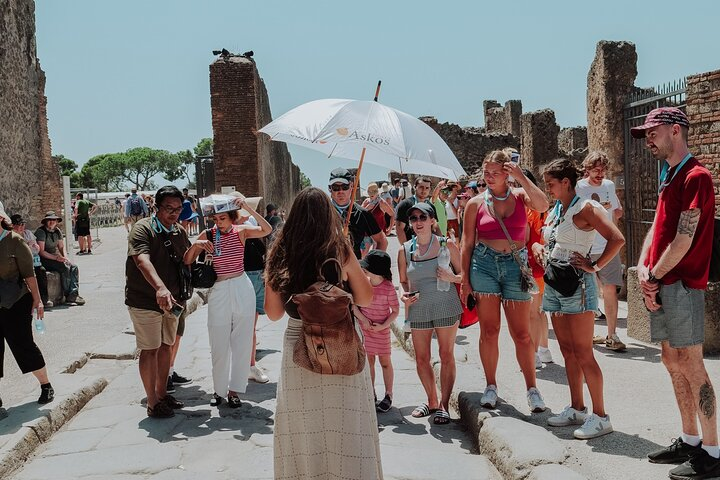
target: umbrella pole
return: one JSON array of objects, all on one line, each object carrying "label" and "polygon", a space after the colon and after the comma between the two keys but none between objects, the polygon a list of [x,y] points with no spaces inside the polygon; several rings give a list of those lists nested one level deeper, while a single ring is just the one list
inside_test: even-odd
[{"label": "umbrella pole", "polygon": [[349,232],[349,223],[352,212],[361,172],[364,160],[366,149],[365,147],[362,148],[359,164],[353,184],[353,189],[352,189],[350,205],[349,204],[348,213],[345,221],[344,232],[345,236],[347,236]]}]

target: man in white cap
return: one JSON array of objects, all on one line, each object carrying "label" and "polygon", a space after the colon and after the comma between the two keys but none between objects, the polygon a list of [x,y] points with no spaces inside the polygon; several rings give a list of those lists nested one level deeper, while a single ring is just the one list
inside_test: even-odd
[{"label": "man in white cap", "polygon": [[704,292],[707,286],[712,245],[715,205],[712,175],[689,151],[687,144],[689,121],[680,108],[663,107],[650,111],[643,125],[631,129],[632,137],[643,138],[653,157],[663,163],[659,184],[657,208],[654,221],[644,242],[638,265],[638,274],[646,307],[650,312],[652,342],[662,342],[662,360],[670,375],[682,422],[682,434],[669,447],[650,453],[647,458],[654,463],[683,463],[669,472],[672,479],[702,479],[720,476],[720,452],[717,433],[716,396],[703,361],[704,321]]}]

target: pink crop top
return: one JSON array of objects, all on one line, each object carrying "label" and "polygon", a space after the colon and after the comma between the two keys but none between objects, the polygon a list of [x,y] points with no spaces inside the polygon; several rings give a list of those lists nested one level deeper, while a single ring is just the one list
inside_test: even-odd
[{"label": "pink crop top", "polygon": [[[483,201],[478,208],[476,220],[477,239],[498,240],[504,240],[506,237],[499,223],[490,213],[487,208],[487,204]],[[526,212],[522,200],[516,197],[516,205],[512,214],[508,217],[502,219],[513,241],[524,245],[526,236],[526,232],[528,225]]]}]

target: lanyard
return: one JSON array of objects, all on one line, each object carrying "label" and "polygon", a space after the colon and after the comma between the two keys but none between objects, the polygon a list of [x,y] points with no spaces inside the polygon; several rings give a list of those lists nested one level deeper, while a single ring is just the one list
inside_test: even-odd
[{"label": "lanyard", "polygon": [[175,229],[175,224],[172,225],[170,229],[166,228],[159,220],[156,216],[153,215],[151,221],[152,225],[152,229],[157,233],[174,233]]},{"label": "lanyard", "polygon": [[217,257],[221,256],[221,235],[220,228],[216,226],[215,229],[215,239],[214,243],[215,255]]},{"label": "lanyard", "polygon": [[8,235],[9,231],[3,229],[1,233],[0,231],[0,242],[3,239]]},{"label": "lanyard", "polygon": [[[555,214],[555,222],[553,228],[557,226],[560,222],[564,220],[564,216],[562,213],[562,203],[558,200],[555,205],[553,211],[554,216]],[[580,199],[580,197],[576,193],[568,208],[568,212]]]},{"label": "lanyard", "polygon": [[344,218],[346,212],[352,202],[352,200],[348,205],[342,206],[338,205],[332,198],[331,201],[341,218]]},{"label": "lanyard", "polygon": [[658,195],[671,183],[677,174],[682,168],[687,161],[692,158],[692,154],[688,153],[683,159],[675,168],[672,176],[666,183],[666,179],[670,169],[669,165],[666,160],[663,165],[659,180],[660,184],[658,190]]},{"label": "lanyard", "polygon": [[413,237],[410,249],[410,257],[412,260],[412,254],[413,256],[414,252],[418,251],[418,253],[416,257],[417,260],[424,258],[428,253],[435,239],[435,235],[433,234],[430,241],[428,246],[424,255],[420,255],[419,251],[417,247],[417,236]]}]

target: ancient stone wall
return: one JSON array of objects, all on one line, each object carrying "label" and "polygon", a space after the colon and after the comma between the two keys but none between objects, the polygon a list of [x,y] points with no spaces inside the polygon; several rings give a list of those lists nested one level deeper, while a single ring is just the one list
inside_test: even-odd
[{"label": "ancient stone wall", "polygon": [[558,139],[560,129],[556,122],[554,111],[547,109],[525,113],[521,115],[520,156],[521,166],[529,169],[540,179],[540,170],[542,166],[559,156]]},{"label": "ancient stone wall", "polygon": [[491,151],[508,147],[520,148],[519,138],[509,133],[489,133],[480,128],[470,127],[461,127],[455,124],[445,123],[441,124],[433,117],[420,117],[423,121],[436,131],[447,144],[467,173],[471,174],[479,169],[485,156]]},{"label": "ancient stone wall", "polygon": [[584,159],[588,152],[588,148],[587,127],[568,127],[561,129],[558,138],[559,155],[564,158],[570,159],[579,164]]},{"label": "ancient stone wall", "polygon": [[637,55],[634,44],[630,42],[599,41],[596,48],[596,53],[587,77],[587,134],[589,151],[602,150],[606,152],[611,162],[612,177],[623,175],[624,142],[623,109],[628,94],[632,91],[637,72]]},{"label": "ancient stone wall", "polygon": [[223,56],[210,65],[210,81],[214,150],[215,190],[219,192],[224,187],[233,187],[247,196],[262,196],[261,208],[270,202],[289,208],[295,196],[300,189],[299,170],[291,161],[290,155],[284,143],[272,142],[265,135],[257,134],[257,130],[272,120],[267,91],[253,60],[244,56]]},{"label": "ancient stone wall", "polygon": [[2,124],[0,130],[0,198],[9,214],[19,213],[25,217],[31,227],[36,226],[46,210],[54,210],[59,213],[62,206],[62,186],[58,164],[52,159],[47,126],[47,100],[44,94],[45,74],[41,69],[36,54],[34,2],[30,0],[3,0],[0,4],[0,108]]},{"label": "ancient stone wall", "polygon": [[522,113],[522,102],[519,100],[508,100],[503,108],[496,100],[485,100],[483,103],[485,122],[485,131],[488,133],[509,133],[517,137],[520,137],[520,117]]},{"label": "ancient stone wall", "polygon": [[686,91],[686,112],[689,118],[691,126],[688,141],[690,151],[694,153],[700,161],[704,163],[713,174],[715,193],[716,215],[720,215],[720,70],[713,71],[688,77]]}]

